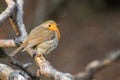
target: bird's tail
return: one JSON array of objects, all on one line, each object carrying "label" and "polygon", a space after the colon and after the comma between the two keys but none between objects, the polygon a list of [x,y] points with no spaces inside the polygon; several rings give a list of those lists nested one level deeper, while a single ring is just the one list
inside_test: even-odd
[{"label": "bird's tail", "polygon": [[9,52],[9,56],[11,56],[11,57],[15,55],[17,53],[21,51],[24,47],[22,45],[20,46],[16,49],[10,53]]}]

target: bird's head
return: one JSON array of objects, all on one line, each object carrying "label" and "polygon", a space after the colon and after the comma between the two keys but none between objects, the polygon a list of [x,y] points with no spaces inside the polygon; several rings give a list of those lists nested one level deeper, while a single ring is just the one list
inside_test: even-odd
[{"label": "bird's head", "polygon": [[43,27],[49,30],[52,30],[56,32],[59,40],[60,38],[60,32],[57,25],[55,21],[51,20],[49,20],[45,22],[42,24]]}]

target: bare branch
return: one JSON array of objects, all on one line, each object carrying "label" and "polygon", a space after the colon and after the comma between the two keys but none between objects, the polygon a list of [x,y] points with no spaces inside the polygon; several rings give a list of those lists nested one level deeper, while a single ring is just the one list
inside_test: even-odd
[{"label": "bare branch", "polygon": [[16,12],[17,10],[16,19],[18,29],[17,27],[18,31],[19,29],[20,34],[19,38],[17,40],[18,42],[22,42],[27,36],[27,34],[24,23],[23,22],[23,8],[24,0],[17,0],[16,2],[17,6],[15,7],[17,8]]},{"label": "bare branch", "polygon": [[0,47],[17,47],[13,39],[5,40],[0,39]]},{"label": "bare branch", "polygon": [[20,36],[20,32],[17,26],[16,17],[16,15],[12,14],[9,19],[10,22],[17,36]]},{"label": "bare branch", "polygon": [[9,80],[32,80],[26,73],[18,70],[13,71],[15,72],[10,73],[9,78]]},{"label": "bare branch", "polygon": [[34,78],[36,77],[34,74],[27,70],[28,67],[32,65],[32,63],[27,63],[25,64],[21,63],[13,58],[12,56],[11,58],[8,54],[8,57],[11,61],[12,64],[18,67],[28,74],[29,76],[26,75],[26,77],[31,78],[29,77]]},{"label": "bare branch", "polygon": [[13,0],[5,0],[8,6],[5,11],[0,14],[0,27],[4,21],[13,13],[15,6],[15,4]]},{"label": "bare branch", "polygon": [[96,73],[105,67],[111,64],[115,61],[120,58],[120,50],[114,52],[110,52],[105,58],[98,60],[96,60],[92,62],[89,64],[88,65],[85,70],[84,72],[81,72],[76,75],[75,76],[75,80],[93,80],[95,73]]},{"label": "bare branch", "polygon": [[[17,70],[14,70],[10,67],[6,65],[2,64],[0,64],[0,79],[3,80],[28,80],[29,79],[30,80],[30,78],[27,77],[29,76],[25,73]],[[23,77],[23,75],[24,75],[24,76]]]},{"label": "bare branch", "polygon": [[42,54],[36,54],[34,58],[35,61],[39,68],[36,74],[36,75],[40,77],[43,76],[44,76],[50,79],[57,80],[73,80],[72,76],[68,73],[63,73],[59,71],[52,67],[48,61],[44,58]]},{"label": "bare branch", "polygon": [[6,65],[2,64],[0,64],[0,78],[4,80],[8,80],[8,78],[11,72],[15,71],[14,70]]},{"label": "bare branch", "polygon": [[[27,70],[27,68],[32,65],[32,63],[26,63],[26,64],[21,63],[22,63],[13,58],[13,57],[9,56],[9,54],[8,54],[5,51],[3,53],[6,56],[6,58],[8,58],[9,62],[14,65],[20,68],[22,71],[15,70],[14,71],[10,73],[9,77],[10,76],[11,79],[10,80],[13,80],[14,77],[19,77],[19,79],[17,79],[18,80],[20,79],[21,80],[20,78],[22,77],[27,78],[25,80],[27,79],[28,80],[28,79],[31,80],[31,78],[35,78],[34,74]],[[4,73],[1,73],[1,75],[4,75]],[[20,76],[21,74],[25,76]],[[1,76],[0,79],[1,79]],[[1,68],[1,66],[0,67]],[[1,65],[1,64],[0,64]],[[8,66],[9,67],[9,66]],[[6,76],[7,77],[7,76]],[[23,80],[23,79],[22,79]]]},{"label": "bare branch", "polygon": [[50,79],[59,80],[73,80],[72,76],[68,73],[63,73],[57,70],[50,65],[50,64],[41,53],[36,53],[33,49],[29,48],[27,50],[28,54],[32,57],[34,57],[34,60],[36,64],[39,68],[37,72],[36,71],[36,76],[40,77],[43,76],[44,76]]}]

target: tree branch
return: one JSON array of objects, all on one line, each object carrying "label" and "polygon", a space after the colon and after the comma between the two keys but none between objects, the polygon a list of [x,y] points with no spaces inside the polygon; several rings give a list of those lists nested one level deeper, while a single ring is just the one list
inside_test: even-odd
[{"label": "tree branch", "polygon": [[[16,0],[16,10],[17,8],[16,12],[16,16],[15,14],[16,18],[15,20],[15,18],[11,18],[12,20],[11,19],[13,26],[14,24],[14,30],[15,30],[17,35],[19,35],[19,37],[15,39],[17,43],[19,43],[23,41],[23,39],[24,41],[27,36],[27,34],[24,23],[23,22],[23,8],[24,0]],[[19,31],[19,32],[18,33],[18,31]]]},{"label": "tree branch", "polygon": [[71,77],[73,76],[68,73],[63,73],[57,70],[50,65],[50,64],[41,53],[38,52],[37,54],[33,49],[29,48],[28,47],[27,51],[30,56],[33,57],[35,62],[38,67],[38,69],[36,73],[36,76],[41,77],[41,76],[45,76],[47,78],[57,80],[72,80],[73,78]]},{"label": "tree branch", "polygon": [[0,47],[17,47],[13,39],[5,40],[0,39]]},{"label": "tree branch", "polygon": [[63,73],[59,71],[52,67],[48,61],[44,58],[42,54],[36,54],[34,58],[35,61],[39,68],[36,74],[36,75],[40,77],[43,76],[52,80],[52,79],[55,80],[73,80],[72,75],[71,75],[68,73]]},{"label": "tree branch", "polygon": [[[14,70],[10,67],[4,64],[0,64],[0,80],[31,80],[29,76],[28,78],[28,75],[26,73],[16,70]],[[23,77],[23,75],[24,75],[24,76]]]},{"label": "tree branch", "polygon": [[13,0],[5,0],[5,2],[6,2],[8,6],[5,11],[0,14],[0,27],[4,21],[13,13],[15,6],[15,4]]},{"label": "tree branch", "polygon": [[116,50],[118,51],[113,51],[108,54],[108,56],[107,54],[105,58],[93,61],[89,64],[88,65],[87,67],[86,67],[84,72],[81,72],[75,75],[75,80],[93,80],[94,77],[97,72],[98,72],[105,67],[109,66],[111,64],[115,61],[119,59],[120,57],[120,50]]}]

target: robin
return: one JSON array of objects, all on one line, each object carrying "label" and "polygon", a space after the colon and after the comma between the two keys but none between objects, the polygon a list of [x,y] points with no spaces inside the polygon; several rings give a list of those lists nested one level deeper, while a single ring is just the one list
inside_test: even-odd
[{"label": "robin", "polygon": [[24,51],[25,50],[28,48],[35,48],[36,51],[41,53],[42,54],[47,54],[49,53],[57,47],[60,37],[60,32],[55,21],[51,20],[49,20],[45,22],[35,28],[31,31],[29,35],[23,42],[23,44],[22,44],[15,50],[8,55],[10,56],[14,56],[14,55],[22,50]]}]

